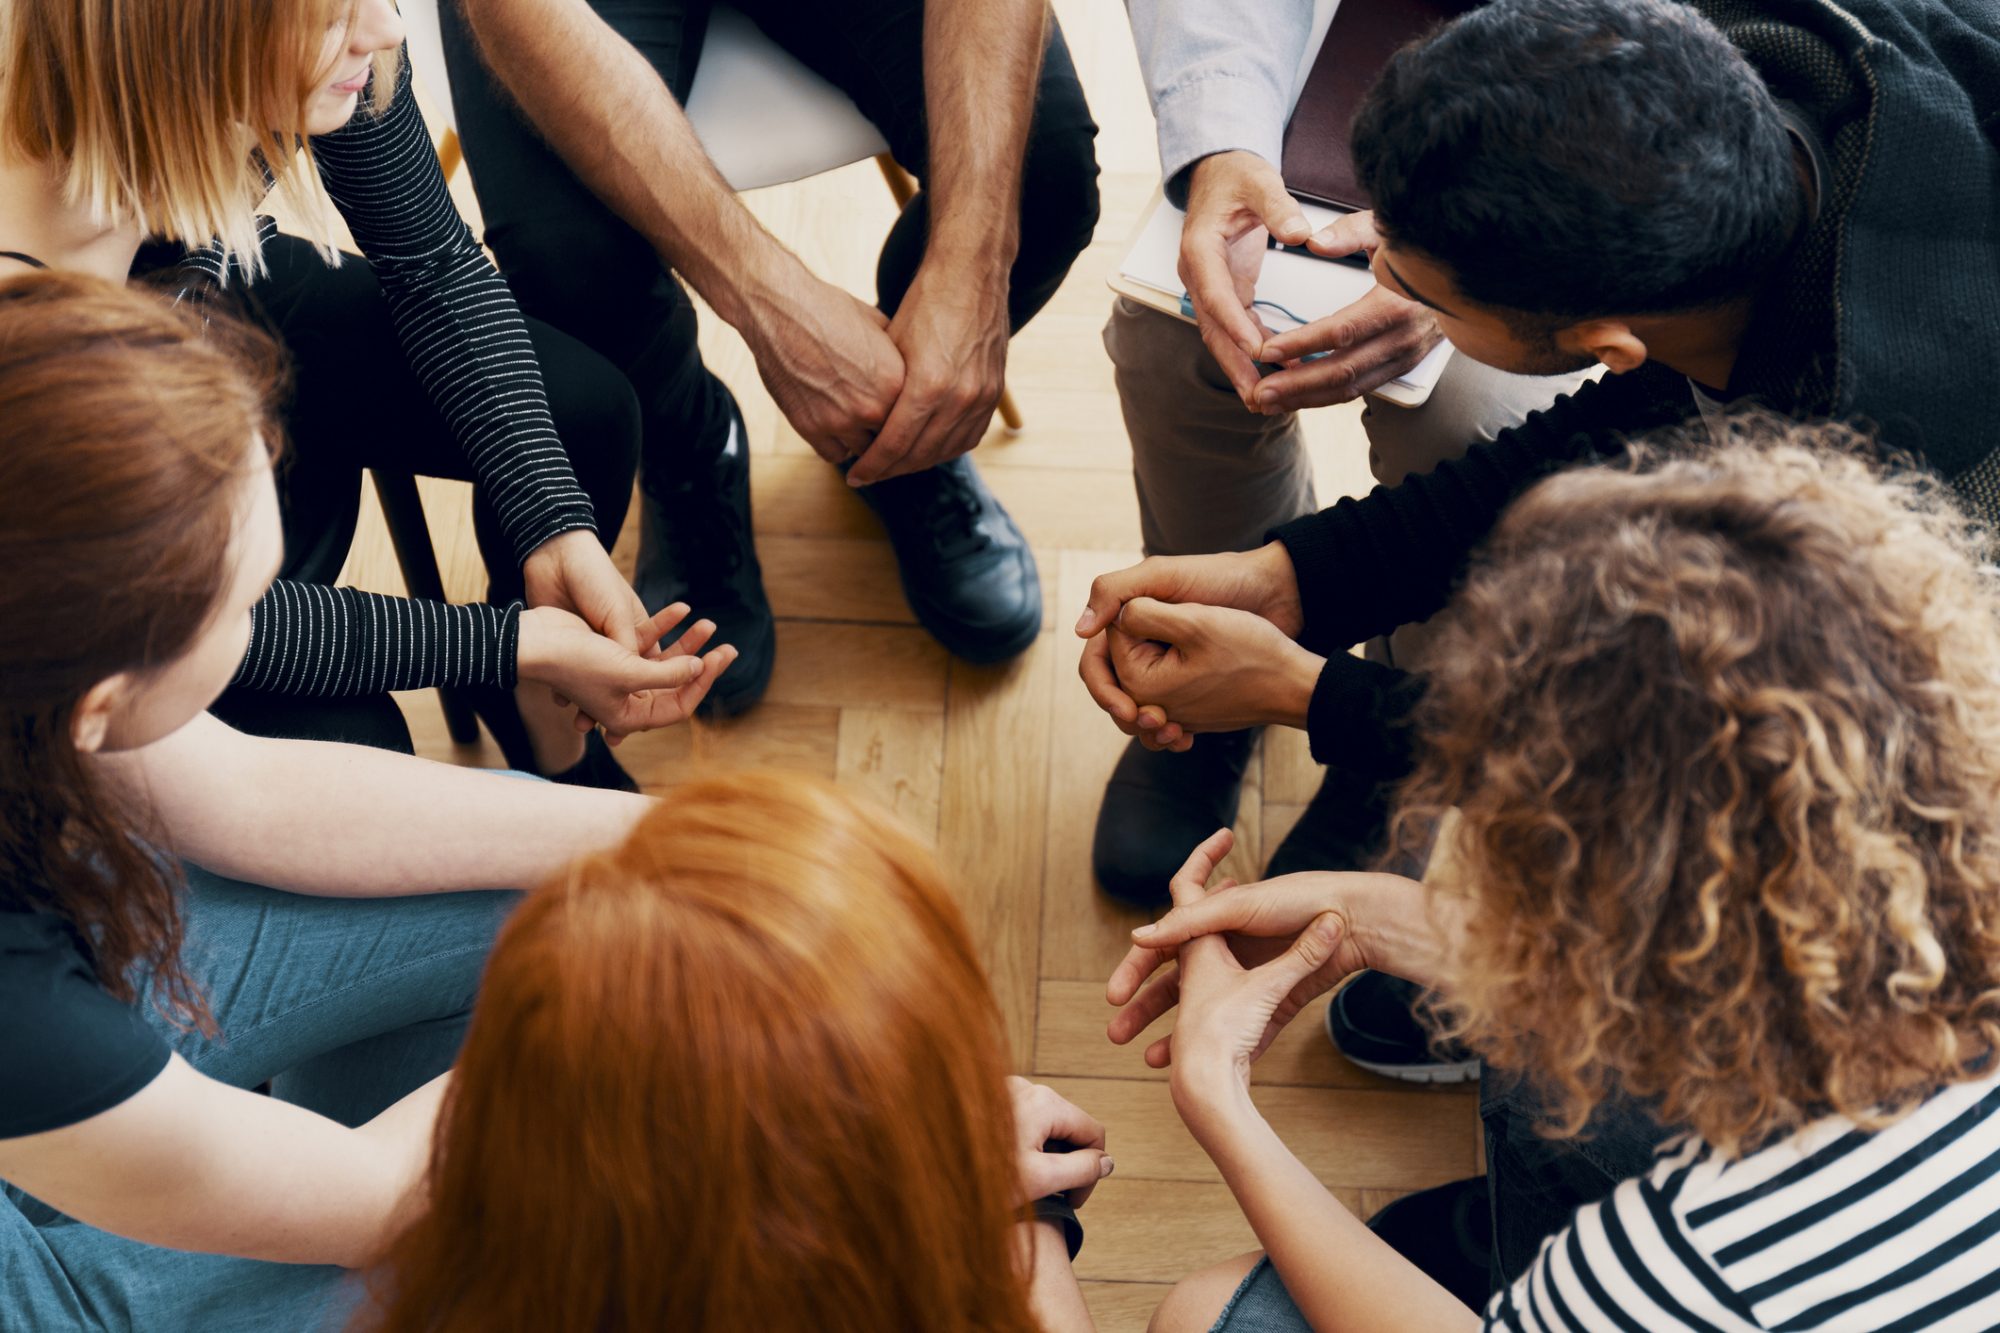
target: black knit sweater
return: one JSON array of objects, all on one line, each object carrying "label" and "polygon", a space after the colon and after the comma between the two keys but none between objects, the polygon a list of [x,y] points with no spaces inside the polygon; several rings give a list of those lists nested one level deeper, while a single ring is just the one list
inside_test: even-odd
[{"label": "black knit sweater", "polygon": [[[1801,418],[1846,418],[1872,426],[1887,445],[1917,456],[1954,484],[1975,512],[2000,516],[2000,199],[2000,4],[1976,0],[1694,0],[1818,135],[1831,171],[1817,216],[1760,295],[1725,397]],[[1346,655],[1348,646],[1441,610],[1508,502],[1536,481],[1563,467],[1616,455],[1628,439],[1693,416],[1694,401],[1686,379],[1651,363],[1633,372],[1586,385],[1514,429],[1423,475],[1295,521],[1278,530],[1296,566],[1305,618],[1301,642],[1330,659],[1312,701],[1308,727],[1316,758],[1390,779],[1408,766],[1407,717],[1417,691],[1401,673]]]}]

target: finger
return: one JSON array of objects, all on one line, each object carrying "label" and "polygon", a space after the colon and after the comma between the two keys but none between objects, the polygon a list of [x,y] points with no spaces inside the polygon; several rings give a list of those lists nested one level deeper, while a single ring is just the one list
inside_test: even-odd
[{"label": "finger", "polygon": [[1107,1035],[1113,1044],[1124,1045],[1141,1034],[1145,1029],[1179,1003],[1181,990],[1179,969],[1175,969],[1156,978],[1113,1018],[1107,1028]]},{"label": "finger", "polygon": [[1219,888],[1187,904],[1175,906],[1157,921],[1135,928],[1131,933],[1135,949],[1171,951],[1187,941],[1204,935],[1243,931],[1253,924],[1263,903],[1263,895],[1255,891],[1223,893]]},{"label": "finger", "polygon": [[1207,880],[1214,870],[1228,855],[1234,844],[1234,833],[1228,828],[1221,828],[1209,836],[1193,850],[1178,872],[1170,880],[1169,888],[1175,905],[1198,901],[1203,894]]},{"label": "finger", "polygon": [[1149,595],[1171,598],[1177,592],[1179,581],[1171,573],[1176,567],[1170,561],[1153,557],[1121,570],[1101,575],[1093,580],[1085,608],[1076,626],[1078,637],[1092,638],[1116,620],[1125,602],[1134,596]]},{"label": "finger", "polygon": [[1318,916],[1302,931],[1293,945],[1277,958],[1255,969],[1252,973],[1284,997],[1331,961],[1341,941],[1344,927],[1339,915],[1329,912]]},{"label": "finger", "polygon": [[641,629],[641,639],[650,646],[656,646],[658,641],[673,631],[690,614],[691,608],[687,602],[674,602],[664,607],[657,613],[649,617]]},{"label": "finger", "polygon": [[1312,233],[1312,226],[1298,202],[1284,187],[1281,177],[1272,172],[1257,176],[1253,189],[1252,205],[1269,232],[1286,245],[1304,245]]},{"label": "finger", "polygon": [[1090,1189],[1114,1169],[1113,1159],[1102,1150],[1092,1148],[1056,1153],[1037,1154],[1028,1187],[1036,1199],[1063,1192],[1069,1196],[1072,1206],[1081,1206]]},{"label": "finger", "polygon": [[[1198,316],[1197,325],[1205,346],[1239,397],[1248,406],[1263,373],[1255,361],[1255,352],[1246,352],[1234,335],[1212,320]],[[1252,321],[1257,343],[1268,337],[1268,331]]]},{"label": "finger", "polygon": [[1148,1068],[1161,1069],[1168,1067],[1171,1063],[1171,1044],[1172,1038],[1171,1033],[1150,1044],[1142,1056]]},{"label": "finger", "polygon": [[856,488],[902,473],[905,459],[910,456],[935,410],[933,403],[919,400],[915,394],[906,391],[897,400],[881,430],[847,473],[847,484]]},{"label": "finger", "polygon": [[1106,1141],[1105,1127],[1087,1112],[1043,1085],[1036,1095],[1035,1109],[1038,1131],[1044,1139],[1061,1139],[1080,1148],[1102,1148]]},{"label": "finger", "polygon": [[1344,256],[1358,251],[1372,253],[1381,241],[1371,210],[1340,215],[1311,235],[1305,242],[1315,252],[1330,256]]},{"label": "finger", "polygon": [[1340,310],[1296,328],[1269,337],[1260,350],[1259,359],[1275,364],[1287,362],[1318,352],[1351,349],[1400,327],[1414,330],[1428,322],[1428,313],[1420,306],[1376,286],[1361,297]]},{"label": "finger", "polygon": [[1252,358],[1263,340],[1262,332],[1237,293],[1236,281],[1229,264],[1228,239],[1219,232],[1204,230],[1200,235],[1183,235],[1179,271],[1198,320],[1210,321],[1245,358]]},{"label": "finger", "polygon": [[1110,662],[1108,645],[1105,635],[1100,634],[1085,644],[1079,663],[1079,675],[1092,699],[1129,734],[1140,712],[1139,707],[1119,684]]},{"label": "finger", "polygon": [[1387,334],[1347,353],[1308,361],[1268,376],[1259,391],[1260,399],[1273,410],[1297,410],[1349,402],[1416,367],[1432,344],[1398,333]]},{"label": "finger", "polygon": [[1172,957],[1172,951],[1135,946],[1130,949],[1113,971],[1107,983],[1106,997],[1108,1004],[1121,1007],[1133,998],[1143,981]]},{"label": "finger", "polygon": [[1119,615],[1116,625],[1126,633],[1139,638],[1179,645],[1192,637],[1205,619],[1203,611],[1185,604],[1167,602],[1144,596],[1128,600]]},{"label": "finger", "polygon": [[711,620],[703,619],[696,622],[666,651],[668,656],[699,656],[717,631],[717,625]]}]

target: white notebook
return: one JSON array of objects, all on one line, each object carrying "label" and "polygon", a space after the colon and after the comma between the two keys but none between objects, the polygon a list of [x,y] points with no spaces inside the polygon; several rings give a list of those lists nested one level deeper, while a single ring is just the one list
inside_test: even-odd
[{"label": "white notebook", "polygon": [[[1188,318],[1181,307],[1185,291],[1176,272],[1184,213],[1157,191],[1109,285],[1118,293],[1177,318]],[[1273,302],[1306,324],[1339,311],[1364,295],[1375,282],[1366,269],[1271,249],[1265,253],[1256,292],[1257,300]],[[1453,349],[1448,342],[1441,342],[1411,372],[1376,389],[1373,395],[1409,408],[1424,403],[1432,392]],[[1308,201],[1300,204],[1315,230],[1331,222],[1339,213]],[[1276,332],[1292,325],[1281,316],[1260,306],[1259,312]]]}]

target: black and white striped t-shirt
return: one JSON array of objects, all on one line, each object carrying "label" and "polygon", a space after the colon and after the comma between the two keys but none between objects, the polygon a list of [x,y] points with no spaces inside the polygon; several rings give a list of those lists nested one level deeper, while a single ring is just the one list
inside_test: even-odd
[{"label": "black and white striped t-shirt", "polygon": [[[514,298],[455,208],[415,98],[406,57],[394,98],[380,116],[363,108],[345,127],[312,141],[320,175],[379,282],[408,361],[460,444],[519,559],[561,532],[594,529],[594,515],[558,438],[535,353]],[[444,606],[282,581],[256,609],[251,644],[234,683],[243,687],[295,694],[344,695],[445,684],[513,685],[518,608]],[[199,282],[228,284],[252,280],[226,265],[219,247],[189,254],[182,268]]]},{"label": "black and white striped t-shirt", "polygon": [[1884,1130],[1867,1131],[1840,1117],[1828,1118],[1761,1150],[1728,1160],[1692,1136],[1665,1147],[1649,1175],[1623,1182],[1607,1199],[1579,1210],[1570,1225],[1548,1241],[1526,1274],[1488,1306],[1486,1328],[1518,1331],[1625,1330],[1631,1333],[1675,1333],[1682,1330],[1808,1330],[1883,1333],[1899,1330],[1991,1330],[2000,1327],[2000,1073],[1940,1091]]}]

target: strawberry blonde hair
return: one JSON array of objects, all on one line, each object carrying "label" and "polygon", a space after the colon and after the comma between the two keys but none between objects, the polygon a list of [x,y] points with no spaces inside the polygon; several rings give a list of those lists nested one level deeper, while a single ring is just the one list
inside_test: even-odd
[{"label": "strawberry blonde hair", "polygon": [[2000,588],[1984,541],[1936,480],[1912,468],[1885,472],[1847,432],[1749,417],[1714,446],[1671,440],[1629,469],[1585,468],[1544,481],[1510,508],[1449,614],[1419,716],[1423,752],[1400,819],[1407,830],[1457,808],[1453,883],[1475,907],[1443,999],[1458,1031],[1495,1064],[1536,1078],[1559,1131],[1575,1133],[1612,1088],[1654,1102],[1664,1123],[1684,1125],[1729,1152],[1834,1112],[1877,1125],[1942,1085],[1988,1074],[2000,1034]]},{"label": "strawberry blonde hair", "polygon": [[581,861],[523,903],[500,935],[437,1130],[426,1212],[390,1250],[376,1282],[379,1308],[363,1324],[395,1333],[481,1333],[504,1327],[580,1333],[680,1329],[877,1333],[907,1329],[1031,1333],[1024,1271],[1015,1259],[1016,1181],[1000,1019],[966,930],[931,857],[885,813],[813,778],[764,772],[720,778],[676,790],[619,847]]},{"label": "strawberry blonde hair", "polygon": [[[0,28],[5,55],[5,84],[0,89],[0,152],[59,169],[67,201],[105,224],[135,222],[146,231],[197,248],[216,242],[255,273],[263,269],[254,210],[274,188],[307,225],[327,226],[331,205],[315,169],[304,130],[310,97],[325,71],[313,68],[330,25],[352,15],[357,0],[7,0]],[[397,85],[397,56],[378,57],[372,86],[374,108],[384,110]]]}]

